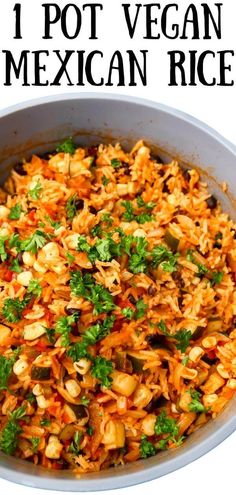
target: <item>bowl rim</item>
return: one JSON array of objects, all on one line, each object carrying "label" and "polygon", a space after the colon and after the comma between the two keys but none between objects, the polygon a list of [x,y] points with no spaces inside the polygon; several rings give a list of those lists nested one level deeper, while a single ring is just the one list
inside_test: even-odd
[{"label": "bowl rim", "polygon": [[[0,462],[0,474],[1,478],[20,484],[36,488],[64,491],[99,491],[123,488],[142,483],[147,482],[170,473],[194,461],[210,451],[222,442],[236,430],[236,416],[233,416],[218,428],[214,430],[204,439],[192,446],[187,450],[179,453],[175,458],[166,458],[162,461],[152,466],[142,468],[134,473],[124,473],[112,475],[102,478],[100,483],[97,478],[86,479],[80,478],[69,479],[49,476],[45,470],[45,477],[38,476],[34,474],[25,473],[14,470],[14,461],[11,468]],[[0,119],[17,112],[50,103],[73,100],[104,100],[117,101],[137,105],[142,105],[146,107],[158,110],[186,122],[202,131],[213,138],[225,148],[236,156],[236,145],[228,140],[211,127],[191,115],[169,106],[147,99],[121,94],[89,92],[78,93],[65,93],[36,98],[18,103],[10,106],[0,111]]]}]

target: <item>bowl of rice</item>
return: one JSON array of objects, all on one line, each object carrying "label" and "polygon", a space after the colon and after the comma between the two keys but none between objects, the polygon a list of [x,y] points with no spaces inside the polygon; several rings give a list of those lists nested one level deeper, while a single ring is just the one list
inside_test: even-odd
[{"label": "bowl of rice", "polygon": [[153,102],[122,96],[83,93],[79,95],[60,95],[18,105],[0,113],[1,184],[0,191],[0,450],[1,477],[19,483],[39,488],[72,491],[92,491],[125,487],[154,479],[180,468],[214,448],[235,430],[236,350],[236,248],[235,181],[236,147],[202,123],[185,114]]}]

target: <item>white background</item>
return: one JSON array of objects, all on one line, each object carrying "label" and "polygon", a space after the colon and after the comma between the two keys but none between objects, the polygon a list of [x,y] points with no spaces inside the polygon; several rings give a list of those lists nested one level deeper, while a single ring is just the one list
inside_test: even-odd
[{"label": "white background", "polygon": [[[13,8],[16,1],[8,0],[0,4],[0,110],[18,102],[41,96],[67,92],[92,91],[121,93],[143,97],[173,106],[191,114],[207,123],[231,141],[236,143],[236,126],[235,122],[236,106],[236,87],[206,87],[199,85],[195,87],[169,87],[169,59],[166,51],[178,49],[185,51],[198,49],[199,53],[205,50],[231,50],[236,48],[235,35],[236,1],[232,0],[221,0],[223,4],[222,31],[222,40],[168,40],[161,36],[159,40],[144,40],[145,32],[145,21],[144,10],[140,15],[134,39],[130,41],[122,12],[121,0],[100,0],[104,7],[103,12],[98,14],[97,32],[99,40],[89,40],[89,11],[83,15],[81,32],[76,40],[67,40],[61,35],[59,23],[52,28],[53,40],[42,40],[44,24],[41,3],[51,3],[34,0],[22,0],[22,40],[14,40],[14,19]],[[127,87],[94,87],[87,85],[81,88],[74,86],[68,86],[65,77],[60,88],[50,87],[22,87],[18,80],[10,87],[4,86],[4,57],[1,50],[11,50],[17,59],[21,50],[84,50],[88,53],[93,50],[103,50],[105,59],[94,66],[94,75],[103,75],[106,80],[109,60],[115,50],[119,49],[124,55],[127,48],[137,52],[144,49],[149,50],[148,67],[148,86]],[[200,459],[176,472],[150,483],[117,491],[116,494],[139,495],[145,490],[152,494],[159,493],[181,495],[185,492],[195,495],[211,491],[216,495],[221,495],[228,488],[232,492],[235,485],[235,433],[218,447]],[[11,490],[18,494],[28,494],[37,495],[40,490],[16,486],[0,479],[0,490],[4,493]],[[52,80],[59,68],[55,58],[42,59],[47,66],[45,78]],[[190,2],[186,0],[175,0],[179,5],[179,13],[171,17],[170,22],[180,22]],[[219,76],[218,57],[206,64],[206,77]],[[203,36],[203,20],[200,0],[191,2],[198,6],[200,32]],[[236,57],[227,61],[232,63],[232,73],[227,76],[236,81]],[[29,58],[29,82],[33,83],[33,71],[32,58]],[[72,63],[67,67],[75,78],[75,69]],[[159,20],[157,26],[153,26],[153,34],[160,32]],[[61,8],[68,2],[64,0],[57,0]],[[81,0],[73,0],[79,6],[83,5]],[[212,7],[214,13],[214,1],[207,0]],[[169,2],[165,1],[160,2],[162,7]],[[159,19],[161,11],[156,10]],[[191,39],[191,25],[188,31]],[[131,1],[132,6],[137,2]],[[152,3],[147,0],[143,3]]]}]

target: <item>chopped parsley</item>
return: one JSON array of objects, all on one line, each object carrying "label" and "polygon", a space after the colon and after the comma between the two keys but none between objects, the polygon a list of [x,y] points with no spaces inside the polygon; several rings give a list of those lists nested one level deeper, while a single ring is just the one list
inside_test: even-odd
[{"label": "chopped parsley", "polygon": [[111,181],[104,175],[102,177],[102,184],[105,186]]},{"label": "chopped parsley", "polygon": [[38,449],[39,443],[40,445],[41,438],[37,437],[32,437],[30,440],[32,444],[32,449],[34,453],[36,453]]},{"label": "chopped parsley", "polygon": [[189,391],[192,400],[188,407],[189,407],[189,411],[199,413],[207,412],[207,410],[204,406],[200,400],[201,394],[201,393],[195,390],[190,389]]},{"label": "chopped parsley", "polygon": [[77,210],[77,203],[78,197],[76,193],[73,195],[67,200],[65,208],[66,208],[66,215],[68,220],[72,221],[76,214]]},{"label": "chopped parsley", "polygon": [[82,405],[87,406],[88,406],[90,402],[90,398],[89,400],[86,396],[82,396],[80,399]]},{"label": "chopped parsley", "polygon": [[119,159],[115,158],[111,159],[111,166],[115,169],[121,167],[122,163]]},{"label": "chopped parsley", "polygon": [[43,188],[40,182],[41,181],[37,181],[36,185],[31,189],[29,189],[28,193],[30,197],[34,200],[38,200],[40,196],[40,194]]},{"label": "chopped parsley", "polygon": [[72,330],[72,326],[77,322],[78,318],[78,314],[73,314],[75,315],[67,316],[63,316],[58,319],[55,326],[55,332],[61,335],[61,344],[64,348],[70,344],[70,339],[69,335]]},{"label": "chopped parsley", "polygon": [[156,435],[168,434],[172,437],[176,437],[179,433],[179,429],[176,423],[176,420],[172,418],[167,416],[166,411],[162,411],[157,417],[154,429]]},{"label": "chopped parsley", "polygon": [[22,211],[22,207],[20,203],[18,203],[10,209],[10,211],[9,216],[8,216],[10,220],[17,220],[19,219],[21,214],[23,210]]},{"label": "chopped parsley", "polygon": [[48,427],[46,426],[50,426],[51,422],[49,419],[45,418],[44,418],[40,421],[40,425],[44,427],[44,426]]},{"label": "chopped parsley", "polygon": [[29,285],[27,289],[27,292],[32,294],[38,297],[42,294],[42,287],[38,280],[36,279],[31,279],[29,283]]},{"label": "chopped parsley", "polygon": [[189,345],[192,335],[191,331],[189,330],[184,329],[184,328],[178,331],[177,333],[173,334],[168,333],[165,322],[162,319],[157,326],[166,337],[171,338],[177,341],[176,348],[180,350],[181,350],[182,353],[185,353],[187,348]]},{"label": "chopped parsley", "polygon": [[134,317],[135,313],[135,309],[134,311],[131,307],[127,307],[122,309],[122,313],[124,316],[126,318],[131,320]]},{"label": "chopped parsley", "polygon": [[6,261],[7,257],[8,257],[7,253],[5,249],[5,243],[7,239],[7,236],[1,236],[0,239],[0,258],[2,262]]},{"label": "chopped parsley", "polygon": [[90,357],[88,353],[88,347],[95,344],[107,336],[112,328],[116,317],[112,316],[107,316],[102,323],[98,323],[88,328],[84,333],[81,341],[74,344],[70,346],[69,351],[68,349],[67,354],[73,361],[77,361],[84,357]]},{"label": "chopped parsley", "polygon": [[147,268],[147,257],[149,253],[147,252],[148,243],[146,239],[142,237],[136,237],[135,240],[135,246],[131,255],[129,259],[129,268],[132,273],[136,274],[145,272]]},{"label": "chopped parsley", "polygon": [[56,339],[55,336],[55,329],[53,328],[46,328],[45,326],[46,334],[47,338],[50,344],[54,344]]},{"label": "chopped parsley", "polygon": [[82,297],[90,301],[94,306],[94,314],[107,313],[116,308],[116,307],[113,301],[113,298],[109,291],[99,284],[97,284],[93,277],[89,274],[82,275],[80,271],[71,272],[70,286],[72,294],[78,297]]},{"label": "chopped parsley", "polygon": [[12,455],[15,453],[18,443],[18,439],[20,432],[21,434],[22,429],[17,421],[25,416],[25,407],[21,406],[12,413],[10,414],[9,419],[7,423],[1,432],[0,439],[0,448],[5,454]]},{"label": "chopped parsley", "polygon": [[183,366],[186,366],[187,365],[189,361],[189,357],[187,356],[185,356],[182,360],[181,362]]},{"label": "chopped parsley", "polygon": [[212,286],[220,284],[222,281],[224,273],[222,272],[212,272],[211,275],[211,284]]},{"label": "chopped parsley", "polygon": [[74,138],[70,137],[68,138],[56,148],[56,151],[60,153],[61,152],[67,153],[71,154],[71,155],[75,153],[76,147],[76,146],[73,141],[73,139]]},{"label": "chopped parsley", "polygon": [[1,355],[0,358],[0,390],[6,390],[8,387],[8,380],[12,373],[14,362],[15,364],[15,357],[7,358],[5,356]]},{"label": "chopped parsley", "polygon": [[73,453],[75,455],[79,455],[81,448],[80,450],[80,446],[83,436],[83,432],[76,431],[74,435],[73,439],[69,447],[69,452]]},{"label": "chopped parsley", "polygon": [[36,402],[36,398],[34,394],[32,393],[34,392],[31,392],[27,394],[26,399],[30,404],[32,404]]},{"label": "chopped parsley", "polygon": [[98,356],[94,359],[91,371],[92,376],[100,381],[103,386],[109,389],[112,383],[112,379],[110,376],[113,370],[113,365],[112,361],[106,359],[100,356]]},{"label": "chopped parsley", "polygon": [[20,238],[18,233],[13,233],[9,240],[9,246],[12,250],[12,248],[16,248],[16,249],[19,253],[21,250],[21,243]]},{"label": "chopped parsley", "polygon": [[142,299],[139,299],[136,304],[136,313],[135,315],[136,319],[142,318],[145,314],[145,312],[148,307],[144,302]]},{"label": "chopped parsley", "polygon": [[10,270],[16,273],[21,273],[22,271],[22,267],[20,266],[18,258],[17,257],[13,259],[12,259],[10,267]]},{"label": "chopped parsley", "polygon": [[86,430],[88,435],[91,436],[93,435],[94,431],[93,427],[89,425]]},{"label": "chopped parsley", "polygon": [[69,264],[70,264],[70,265],[74,263],[75,259],[75,258],[70,252],[66,252],[66,254],[65,254]]},{"label": "chopped parsley", "polygon": [[25,296],[24,299],[20,300],[19,298],[11,299],[12,298],[7,298],[5,299],[2,311],[3,316],[7,321],[11,323],[15,323],[19,321],[22,317],[22,313],[26,307],[30,300],[28,296]]},{"label": "chopped parsley", "polygon": [[55,221],[48,215],[46,215],[45,218],[49,223],[55,230],[59,229],[59,228],[61,225],[61,223],[57,221]]},{"label": "chopped parsley", "polygon": [[33,254],[37,254],[38,249],[41,249],[46,243],[46,234],[40,230],[36,230],[32,236],[20,242],[20,249],[23,251],[29,251],[33,253]]},{"label": "chopped parsley", "polygon": [[198,268],[198,272],[196,275],[196,276],[201,277],[208,273],[208,268],[204,265],[201,263],[197,262],[197,261],[194,256],[194,251],[191,249],[189,249],[187,253],[187,260],[195,264]]},{"label": "chopped parsley", "polygon": [[157,453],[156,447],[149,441],[145,435],[142,435],[141,439],[140,448],[140,457],[143,458],[147,458],[153,456]]},{"label": "chopped parsley", "polygon": [[153,250],[151,254],[152,256],[152,266],[155,268],[160,265],[164,271],[172,273],[172,272],[176,271],[177,267],[176,267],[179,255],[178,253],[175,254],[165,246],[163,245],[157,245]]}]

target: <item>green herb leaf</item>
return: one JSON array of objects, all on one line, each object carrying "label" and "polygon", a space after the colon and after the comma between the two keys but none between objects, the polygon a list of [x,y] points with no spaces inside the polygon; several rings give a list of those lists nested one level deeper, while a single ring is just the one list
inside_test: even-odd
[{"label": "green herb leaf", "polygon": [[37,254],[38,249],[41,249],[46,243],[46,234],[40,230],[36,230],[33,235],[29,238],[22,241],[21,242],[20,247],[21,245],[21,250],[25,251],[29,251],[33,253],[33,254]]},{"label": "green herb leaf", "polygon": [[8,256],[8,255],[5,249],[5,243],[7,239],[7,236],[4,236],[0,237],[0,258],[2,262],[6,261],[6,260]]},{"label": "green herb leaf", "polygon": [[162,411],[157,417],[154,429],[156,435],[169,434],[174,437],[178,436],[179,430],[179,429],[176,423],[176,420],[172,418],[167,416],[166,411]]},{"label": "green herb leaf", "polygon": [[65,254],[68,261],[70,265],[74,263],[75,259],[75,258],[70,252],[66,252],[66,254]]},{"label": "green herb leaf", "polygon": [[8,387],[8,381],[10,376],[11,376],[14,363],[15,363],[15,358],[13,357],[9,358],[9,359],[2,355],[0,357],[0,390],[6,390]]},{"label": "green herb leaf", "polygon": [[147,252],[148,243],[145,238],[141,237],[135,237],[133,238],[135,242],[134,251],[131,255],[129,261],[129,268],[132,273],[136,274],[145,272],[147,268],[147,257],[149,253]]},{"label": "green herb leaf", "polygon": [[34,200],[38,200],[40,196],[40,194],[43,188],[40,182],[39,180],[36,185],[33,187],[35,188],[29,189],[28,193],[30,197]]},{"label": "green herb leaf", "polygon": [[122,163],[119,159],[115,158],[111,159],[111,166],[116,169],[117,168],[119,168],[122,164]]},{"label": "green herb leaf", "polygon": [[87,406],[88,406],[90,402],[90,398],[89,400],[86,396],[82,396],[80,400],[82,405]]},{"label": "green herb leaf", "polygon": [[93,427],[89,425],[87,428],[87,430],[86,430],[88,435],[91,436],[93,435],[94,431]]},{"label": "green herb leaf", "polygon": [[50,426],[51,422],[49,419],[45,418],[44,418],[40,421],[40,425],[44,427],[44,426],[48,427],[46,426]]},{"label": "green herb leaf", "polygon": [[80,453],[80,446],[83,436],[83,432],[76,431],[74,435],[73,440],[71,443],[69,447],[69,452],[71,452],[76,455],[79,455]]},{"label": "green herb leaf", "polygon": [[213,286],[217,284],[220,284],[222,281],[224,273],[222,272],[212,272],[211,277],[211,285]]},{"label": "green herb leaf", "polygon": [[191,331],[184,329],[182,329],[175,334],[174,334],[173,338],[177,340],[178,342],[178,344],[176,344],[177,349],[181,350],[182,353],[185,353],[187,348],[190,344],[190,340],[192,336],[192,335]]},{"label": "green herb leaf", "polygon": [[71,316],[63,316],[58,319],[55,326],[55,332],[61,335],[62,336],[61,340],[61,344],[64,348],[70,344],[70,339],[69,335],[72,330],[72,326],[76,323],[78,319],[78,315],[75,314]]},{"label": "green herb leaf", "polygon": [[93,365],[91,369],[91,373],[93,377],[99,380],[104,387],[109,388],[110,388],[112,381],[111,377],[109,375],[112,373],[113,369],[113,365],[112,361],[110,361],[100,356],[98,356],[93,360]]},{"label": "green herb leaf", "polygon": [[46,334],[47,338],[50,344],[54,344],[56,339],[55,334],[55,329],[53,328],[46,328],[45,326]]},{"label": "green herb leaf", "polygon": [[79,297],[83,297],[91,302],[94,306],[94,314],[107,313],[116,308],[115,304],[113,302],[113,298],[109,291],[101,285],[96,283],[92,276],[89,274],[82,275],[80,271],[71,272],[71,276],[70,285],[72,293],[73,294]]},{"label": "green herb leaf", "polygon": [[55,221],[52,219],[51,218],[49,215],[46,215],[45,218],[54,229],[56,230],[61,227],[61,223],[57,221]]},{"label": "green herb leaf", "polygon": [[11,323],[15,323],[19,321],[22,317],[22,313],[26,307],[29,302],[29,298],[25,297],[22,301],[18,298],[13,299],[9,298],[5,299],[2,311],[3,316],[7,321]]},{"label": "green herb leaf", "polygon": [[10,266],[10,270],[16,273],[21,273],[23,271],[21,266],[20,266],[18,258],[14,258],[14,260],[13,258]]},{"label": "green herb leaf", "polygon": [[36,453],[38,449],[38,447],[40,443],[41,439],[38,437],[32,437],[30,440],[32,444],[32,449],[34,453]]},{"label": "green herb leaf", "polygon": [[208,411],[204,406],[200,400],[199,400],[201,396],[201,393],[195,390],[191,389],[190,388],[189,392],[191,396],[192,400],[188,407],[189,407],[189,411],[199,413],[207,412]]},{"label": "green herb leaf", "polygon": [[34,392],[31,392],[26,395],[26,400],[31,404],[35,403],[36,402],[36,398],[34,394],[32,393]]},{"label": "green herb leaf", "polygon": [[61,144],[56,148],[56,151],[60,153],[61,152],[68,153],[72,155],[74,154],[76,149],[76,145],[74,144],[73,139],[72,137],[69,137]]},{"label": "green herb leaf", "polygon": [[140,448],[140,457],[143,458],[147,458],[153,456],[157,453],[157,451],[154,445],[149,441],[148,441],[146,436],[144,434],[141,439]]},{"label": "green herb leaf", "polygon": [[136,311],[135,315],[136,319],[142,318],[145,314],[145,312],[148,307],[148,305],[146,305],[142,299],[139,299],[136,304]]},{"label": "green herb leaf", "polygon": [[131,309],[133,308],[127,307],[122,309],[122,313],[124,316],[126,318],[131,320],[134,316],[135,312],[135,310]]},{"label": "green herb leaf", "polygon": [[77,208],[76,203],[78,199],[78,198],[77,194],[74,194],[67,200],[65,208],[66,208],[66,215],[68,220],[72,221],[75,216],[77,212]]},{"label": "green herb leaf", "polygon": [[102,184],[105,186],[111,181],[104,175],[102,177]]},{"label": "green herb leaf", "polygon": [[22,208],[21,204],[18,203],[10,209],[10,212],[8,218],[9,216],[9,219],[13,220],[17,220],[19,219],[22,212],[23,211]]},{"label": "green herb leaf", "polygon": [[36,279],[31,279],[28,286],[27,291],[28,293],[32,293],[34,295],[38,297],[42,294],[42,287],[38,280]]},{"label": "green herb leaf", "polygon": [[11,414],[7,423],[1,432],[0,439],[0,447],[3,452],[9,455],[13,455],[15,453],[18,443],[18,439],[20,432],[21,434],[22,429],[18,423],[18,420],[25,416],[25,408],[26,407],[22,406],[17,409]]}]

